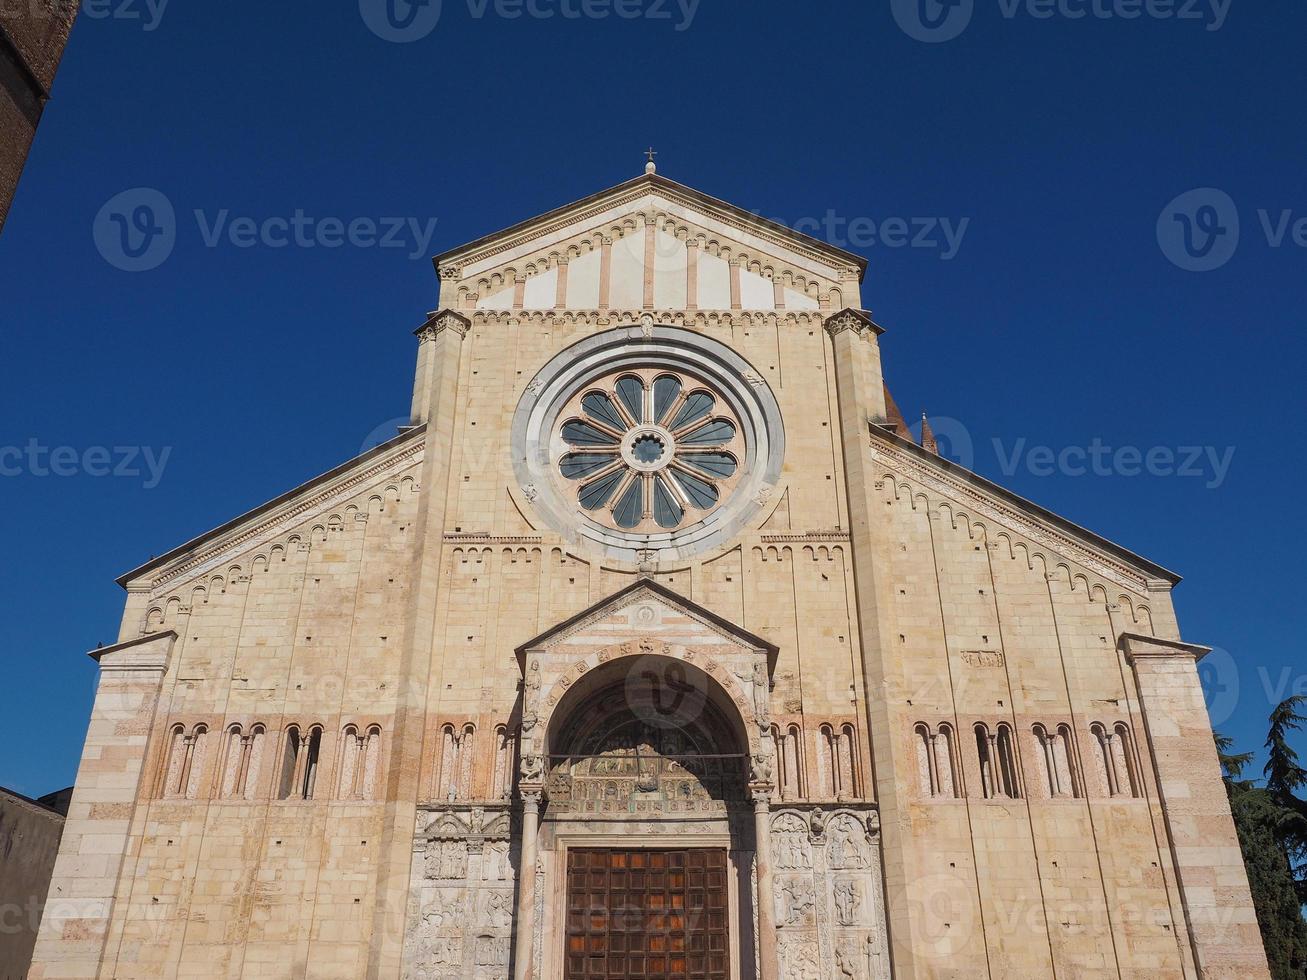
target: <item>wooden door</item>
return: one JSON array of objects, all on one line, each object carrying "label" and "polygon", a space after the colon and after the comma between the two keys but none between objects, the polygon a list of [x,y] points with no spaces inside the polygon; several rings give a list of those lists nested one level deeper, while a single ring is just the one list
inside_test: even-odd
[{"label": "wooden door", "polygon": [[727,861],[726,849],[604,849],[568,850],[565,980],[627,980],[729,980]]}]

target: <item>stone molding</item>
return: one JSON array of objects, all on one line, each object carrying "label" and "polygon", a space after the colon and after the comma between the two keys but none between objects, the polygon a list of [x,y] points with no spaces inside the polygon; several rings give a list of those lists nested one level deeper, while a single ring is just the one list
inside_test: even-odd
[{"label": "stone molding", "polygon": [[888,476],[914,481],[924,488],[966,504],[975,517],[983,517],[1054,553],[1049,564],[1054,566],[1057,558],[1069,559],[1109,581],[1133,592],[1140,598],[1147,599],[1153,577],[1108,558],[1029,513],[1003,503],[966,481],[959,479],[942,469],[915,459],[908,451],[881,438],[873,437],[870,448],[873,458],[889,468]]},{"label": "stone molding", "polygon": [[[425,448],[425,439],[415,435],[424,432],[426,426],[414,426],[399,439],[389,452],[350,473],[347,468],[368,458],[361,457],[284,495],[280,506],[272,505],[263,519],[258,520],[265,507],[235,520],[229,528],[221,528],[195,540],[194,548],[152,572],[148,585],[150,595],[157,597],[177,587],[178,581],[207,573],[240,550],[270,541],[293,528],[308,516],[350,496],[365,491],[375,484],[392,478],[398,469],[419,462]],[[132,582],[134,590],[141,591],[139,583]]]},{"label": "stone molding", "polygon": [[151,670],[166,673],[170,660],[172,648],[178,634],[173,629],[136,637],[108,647],[102,647],[88,652],[88,656],[98,663],[102,673],[108,671],[144,671]]},{"label": "stone molding", "polygon": [[[660,197],[668,204],[720,223],[733,232],[754,238],[765,244],[791,252],[799,258],[828,270],[830,282],[856,281],[860,276],[857,257],[839,250],[823,251],[815,239],[812,246],[802,240],[808,237],[759,220],[756,216],[737,211],[728,204],[662,177],[644,175],[593,196],[529,220],[495,236],[468,244],[438,257],[437,266],[443,279],[447,268],[457,266],[460,272],[543,238],[560,234],[571,226],[597,222],[601,225],[641,217],[647,221],[646,212],[652,213],[655,222],[664,215],[657,201]],[[618,218],[610,213],[624,208],[632,209]],[[548,248],[565,250],[563,243],[552,243]],[[716,231],[705,226],[701,230],[708,235],[717,235]],[[604,229],[597,228],[583,234],[605,234]],[[521,255],[517,260],[524,263],[533,259]]]},{"label": "stone molding", "polygon": [[1172,659],[1188,661],[1196,663],[1202,660],[1213,648],[1205,646],[1127,632],[1120,635],[1118,644],[1130,665],[1141,659]]}]

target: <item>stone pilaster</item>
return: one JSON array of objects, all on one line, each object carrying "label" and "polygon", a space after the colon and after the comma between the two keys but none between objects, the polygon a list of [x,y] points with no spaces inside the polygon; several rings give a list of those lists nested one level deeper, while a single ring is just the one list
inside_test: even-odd
[{"label": "stone pilaster", "polygon": [[30,978],[96,978],[100,971],[124,858],[140,847],[139,826],[134,820],[137,802],[149,790],[144,772],[162,681],[167,670],[176,633],[169,631],[141,636],[89,654],[99,662],[100,676],[84,749],[37,940]]},{"label": "stone pilaster", "polygon": [[451,451],[459,394],[465,337],[471,325],[469,319],[449,309],[434,314],[417,333],[424,348],[428,348],[423,374],[419,378],[421,413],[414,424],[428,424],[420,488],[421,498],[413,541],[410,595],[399,671],[400,691],[395,711],[393,751],[384,791],[385,806],[374,910],[373,933],[367,972],[368,978],[398,978],[402,971],[404,934],[412,857],[412,836],[416,818],[428,688],[435,651],[435,623],[446,511],[449,497]]},{"label": "stone pilaster", "polygon": [[1241,853],[1221,775],[1210,723],[1196,665],[1210,648],[1124,632],[1118,641],[1135,676],[1148,743],[1194,957],[1200,977],[1253,980],[1270,976]]},{"label": "stone pilaster", "polygon": [[874,473],[869,448],[869,424],[885,418],[884,389],[877,338],[883,332],[862,310],[844,309],[825,321],[830,336],[837,387],[838,412],[849,509],[849,527],[856,595],[856,609],[866,690],[865,699],[881,821],[888,927],[895,976],[917,976],[910,915],[914,903],[910,894],[915,878],[912,837],[905,795],[899,784],[899,774],[911,771],[915,763],[901,759],[902,748],[892,735],[901,730],[896,713],[902,702],[901,668],[895,657],[882,611],[890,602],[875,571],[888,566],[882,510],[873,504]]}]

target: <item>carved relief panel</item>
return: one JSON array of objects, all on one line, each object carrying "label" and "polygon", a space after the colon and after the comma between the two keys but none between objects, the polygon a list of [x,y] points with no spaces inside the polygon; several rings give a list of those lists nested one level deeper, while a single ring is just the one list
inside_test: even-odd
[{"label": "carved relief panel", "polygon": [[879,819],[874,807],[849,807],[827,814],[820,809],[779,809],[772,815],[771,836],[777,929],[777,953],[781,980],[884,980],[890,976],[880,866]]},{"label": "carved relief panel", "polygon": [[511,952],[515,878],[510,851],[511,817],[506,806],[436,805],[419,809],[416,832],[404,958],[404,980],[507,980]]}]

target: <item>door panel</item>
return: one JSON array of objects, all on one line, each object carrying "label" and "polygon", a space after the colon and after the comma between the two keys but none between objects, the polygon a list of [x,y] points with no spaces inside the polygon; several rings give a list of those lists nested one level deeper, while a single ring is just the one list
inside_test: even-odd
[{"label": "door panel", "polygon": [[701,848],[676,850],[572,849],[568,851],[565,980],[627,980],[729,980],[727,861],[726,850]]}]

